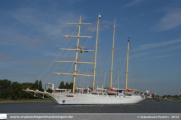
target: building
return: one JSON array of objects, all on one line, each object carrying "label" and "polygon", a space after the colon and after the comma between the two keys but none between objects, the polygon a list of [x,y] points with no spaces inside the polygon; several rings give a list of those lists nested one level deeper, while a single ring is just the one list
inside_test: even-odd
[{"label": "building", "polygon": [[52,89],[50,90],[54,90],[54,84],[50,83],[47,83],[45,86],[45,90]]},{"label": "building", "polygon": [[71,89],[63,89],[55,88],[54,91],[56,93],[66,93],[69,92],[67,93],[71,92]]}]

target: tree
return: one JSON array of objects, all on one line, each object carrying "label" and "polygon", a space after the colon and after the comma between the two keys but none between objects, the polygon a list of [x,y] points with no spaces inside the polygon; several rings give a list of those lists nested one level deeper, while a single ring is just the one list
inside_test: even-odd
[{"label": "tree", "polygon": [[173,96],[169,95],[168,94],[168,98],[171,98]]},{"label": "tree", "polygon": [[32,87],[32,89],[36,90],[37,89],[39,88],[38,81],[37,79]]},{"label": "tree", "polygon": [[12,85],[12,91],[11,95],[12,93],[12,98],[13,100],[17,100],[19,97],[21,100],[22,96],[22,85],[21,84],[17,82],[13,82]]},{"label": "tree", "polygon": [[2,80],[0,80],[0,98],[4,98],[5,99],[10,98],[11,92],[11,81],[6,79]]},{"label": "tree", "polygon": [[2,80],[0,80],[0,98],[2,98],[6,99],[11,97],[11,81],[6,79]]},{"label": "tree", "polygon": [[64,85],[64,81],[61,81],[60,86],[59,84],[59,89],[61,89],[65,88]]},{"label": "tree", "polygon": [[172,96],[175,98],[179,98],[179,96],[177,95]]},{"label": "tree", "polygon": [[152,98],[156,97],[154,96],[156,95],[152,94]]},{"label": "tree", "polygon": [[52,93],[53,90],[50,89],[50,87],[47,91],[47,92]]},{"label": "tree", "polygon": [[37,89],[40,84],[41,87],[42,83],[40,81],[38,85],[37,82],[38,84],[38,80],[35,81],[35,83],[25,83],[11,82],[11,81],[6,79],[2,80],[0,78],[0,98],[5,99],[9,98],[15,100],[24,98],[28,99],[26,98],[30,99],[34,99],[34,98],[31,94],[27,94],[27,92],[21,90],[24,89],[28,89],[26,88],[33,89]]},{"label": "tree", "polygon": [[28,89],[26,88],[33,89],[33,87],[34,83],[22,83],[23,90],[24,89]]},{"label": "tree", "polygon": [[42,87],[42,83],[40,79],[38,86],[38,90],[40,91],[44,91]]},{"label": "tree", "polygon": [[73,89],[73,82],[70,82],[69,89]]},{"label": "tree", "polygon": [[64,87],[65,89],[69,89],[70,87],[69,83],[67,81]]},{"label": "tree", "polygon": [[161,96],[157,95],[154,97],[158,98]]}]

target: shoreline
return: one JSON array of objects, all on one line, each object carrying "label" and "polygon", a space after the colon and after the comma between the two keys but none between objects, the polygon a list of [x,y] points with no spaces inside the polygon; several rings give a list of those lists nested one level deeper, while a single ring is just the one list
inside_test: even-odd
[{"label": "shoreline", "polygon": [[34,100],[0,100],[0,104],[8,104],[21,103],[33,103],[46,102],[55,102],[55,100],[47,99],[48,100],[44,99],[40,100],[42,99],[36,99]]}]

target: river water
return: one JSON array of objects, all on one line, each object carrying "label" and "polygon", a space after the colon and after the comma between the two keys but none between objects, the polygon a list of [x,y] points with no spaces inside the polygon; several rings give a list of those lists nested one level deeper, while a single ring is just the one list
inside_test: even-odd
[{"label": "river water", "polygon": [[62,106],[55,102],[51,102],[35,103],[26,103],[6,104],[0,104],[0,113],[181,113],[181,101],[144,101],[137,104],[121,105],[75,105],[71,106],[65,105]]}]

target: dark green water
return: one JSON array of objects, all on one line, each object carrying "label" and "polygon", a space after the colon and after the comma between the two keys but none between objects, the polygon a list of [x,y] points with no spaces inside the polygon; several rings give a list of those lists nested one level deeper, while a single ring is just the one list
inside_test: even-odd
[{"label": "dark green water", "polygon": [[144,101],[142,102],[137,104],[123,105],[82,105],[66,106],[62,106],[55,102],[34,103],[27,103],[9,104],[0,104],[0,113],[181,113],[181,101]]}]

